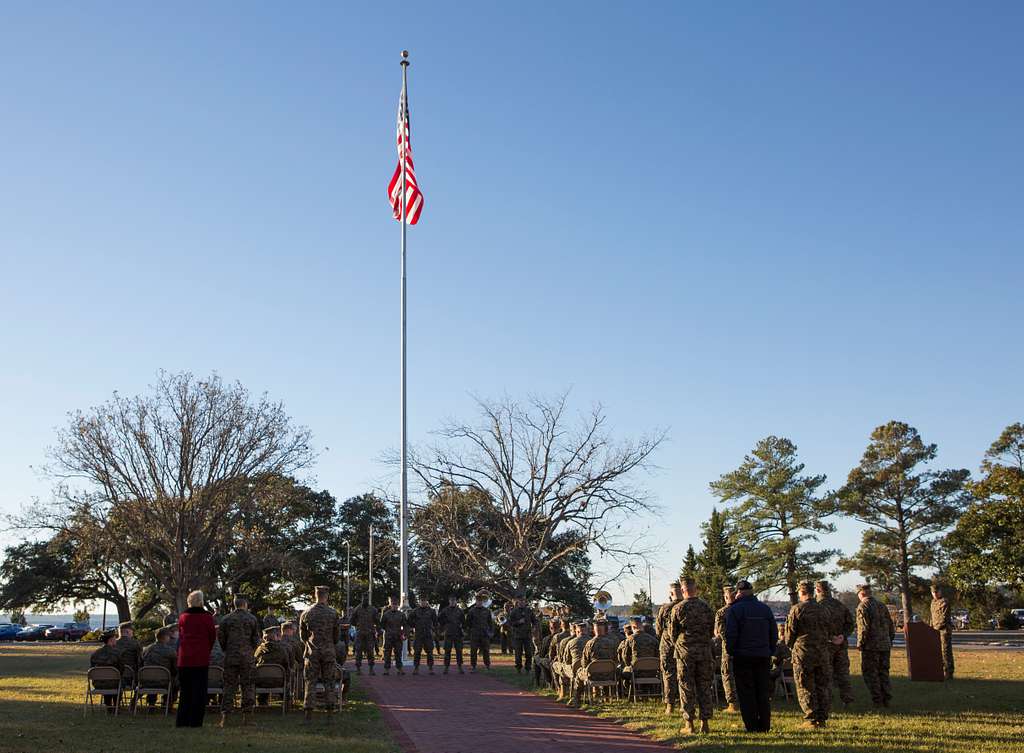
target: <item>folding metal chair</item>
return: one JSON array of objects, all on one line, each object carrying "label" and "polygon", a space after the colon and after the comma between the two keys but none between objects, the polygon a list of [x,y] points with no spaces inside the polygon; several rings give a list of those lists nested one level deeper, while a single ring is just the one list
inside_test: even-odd
[{"label": "folding metal chair", "polygon": [[[616,675],[616,666],[614,661],[610,659],[599,659],[590,662],[584,670],[582,679],[583,693],[593,699],[607,691],[611,697],[619,697],[619,685]],[[595,679],[595,674],[603,679]]]},{"label": "folding metal chair", "polygon": [[254,678],[255,687],[257,694],[267,694],[271,697],[276,694],[282,695],[282,714],[287,713],[290,694],[288,676],[284,667],[277,664],[264,664],[256,666]]},{"label": "folding metal chair", "polygon": [[131,701],[131,707],[133,715],[137,713],[140,701],[144,695],[164,695],[165,716],[169,714],[173,689],[173,678],[169,670],[161,666],[151,665],[140,667],[137,676],[137,682],[133,690]]},{"label": "folding metal chair", "polygon": [[[83,716],[86,716],[93,706],[93,697],[97,695],[103,697],[110,696],[114,697],[114,715],[118,715],[124,691],[124,682],[120,671],[115,667],[100,666],[91,668],[86,675],[87,684],[83,709]],[[116,687],[105,688],[96,686],[100,684],[109,685],[116,683]]]},{"label": "folding metal chair", "polygon": [[224,673],[223,668],[212,664],[208,669],[207,692],[207,706],[212,705],[212,701],[214,697],[220,698],[224,692],[224,681],[223,677]]},{"label": "folding metal chair", "polygon": [[[636,701],[642,698],[656,697],[660,700],[662,693],[662,682],[660,668],[660,661],[658,657],[638,657],[629,668],[630,680],[628,691],[630,700]],[[648,689],[654,688],[653,693]]]}]

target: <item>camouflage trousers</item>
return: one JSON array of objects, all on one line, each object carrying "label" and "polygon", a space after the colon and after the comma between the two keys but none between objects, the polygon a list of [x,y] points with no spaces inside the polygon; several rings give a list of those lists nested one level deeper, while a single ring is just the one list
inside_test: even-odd
[{"label": "camouflage trousers", "polygon": [[948,628],[939,630],[940,643],[943,660],[944,675],[945,679],[952,679],[954,675],[954,661],[952,645],[952,630]]},{"label": "camouflage trousers", "polygon": [[477,664],[477,655],[479,650],[484,665],[488,668],[490,667],[490,638],[486,636],[470,636],[469,642],[470,644],[470,661],[471,667],[475,668]]},{"label": "camouflage trousers", "polygon": [[861,650],[861,667],[864,680],[871,694],[872,700],[876,705],[883,705],[888,703],[892,697],[889,674],[890,664],[890,651]]},{"label": "camouflage trousers", "polygon": [[734,675],[732,657],[723,650],[721,660],[721,675],[726,703],[731,706],[738,707],[738,700]]},{"label": "camouflage trousers", "polygon": [[825,722],[830,715],[832,692],[832,671],[828,653],[808,655],[793,654],[793,670],[798,700],[806,720],[818,722]]},{"label": "camouflage trousers", "polygon": [[[534,655],[534,646],[531,637],[522,637],[513,635],[511,640],[515,659],[515,665],[518,670],[524,667],[529,671],[531,668]],[[524,663],[524,655],[525,657],[525,666]]]},{"label": "camouflage trousers", "polygon": [[847,644],[845,641],[840,645],[829,644],[829,658],[834,686],[839,690],[840,698],[844,704],[852,703],[854,698],[850,675],[850,664]]},{"label": "camouflage trousers", "polygon": [[713,694],[713,684],[715,680],[714,660],[709,648],[687,651],[676,651],[676,672],[678,679],[679,696],[685,720],[696,720],[695,711],[699,710],[699,719],[704,720],[711,719],[714,711]]},{"label": "camouflage trousers", "polygon": [[373,667],[375,662],[376,646],[375,634],[371,633],[360,632],[356,634],[355,642],[354,655],[357,668],[361,667],[363,658],[365,657],[369,666]]},{"label": "camouflage trousers", "polygon": [[383,656],[384,667],[386,671],[390,669],[393,658],[396,668],[401,670],[403,666],[402,659],[402,655],[403,643],[401,635],[393,635],[385,634],[384,641],[384,658]]},{"label": "camouflage trousers", "polygon": [[255,689],[254,685],[255,665],[253,657],[248,657],[226,657],[223,669],[223,682],[224,692],[221,698],[221,712],[225,714],[233,712],[236,691],[240,688],[241,692],[241,710],[246,713],[251,712],[255,704]]},{"label": "camouflage trousers", "polygon": [[315,707],[316,695],[316,686],[318,682],[322,683],[324,690],[324,702],[328,709],[337,708],[337,700],[335,691],[336,661],[336,656],[333,649],[321,649],[307,653],[304,660],[304,683],[305,687],[304,702],[304,708],[310,710]]},{"label": "camouflage trousers", "polygon": [[434,655],[433,657],[434,643],[433,638],[429,635],[421,637],[417,635],[414,640],[413,659],[413,663],[414,667],[418,667],[421,662],[421,653],[425,651],[427,665],[432,668],[434,664]]},{"label": "camouflage trousers", "polygon": [[457,637],[452,637],[446,636],[444,639],[444,663],[445,667],[450,666],[453,648],[455,651],[457,666],[461,667],[463,663],[463,639],[461,636]]},{"label": "camouflage trousers", "polygon": [[674,705],[679,701],[678,690],[678,682],[676,670],[676,660],[674,648],[669,642],[662,641],[659,646],[659,655],[663,689],[663,703]]}]

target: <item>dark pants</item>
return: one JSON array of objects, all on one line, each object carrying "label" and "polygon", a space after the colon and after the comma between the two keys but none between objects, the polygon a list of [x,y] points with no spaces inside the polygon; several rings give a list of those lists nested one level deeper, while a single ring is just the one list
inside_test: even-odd
[{"label": "dark pants", "polygon": [[771,686],[771,658],[765,657],[732,656],[732,660],[734,677],[739,704],[746,731],[751,732],[769,732],[771,724],[771,704],[770,700]]},{"label": "dark pants", "polygon": [[425,652],[427,665],[432,669],[434,664],[433,649],[433,637],[428,635],[423,637],[417,636],[414,641],[413,660],[414,667],[418,668],[421,662],[421,653]]},{"label": "dark pants", "polygon": [[490,638],[483,636],[470,636],[470,661],[471,667],[475,669],[477,665],[477,656],[479,651],[483,662],[486,667],[490,669]]},{"label": "dark pants", "polygon": [[463,639],[460,635],[459,637],[445,637],[444,642],[444,663],[445,667],[450,666],[452,651],[454,647],[457,665],[461,667],[463,663]]},{"label": "dark pants", "polygon": [[202,727],[207,704],[208,666],[199,667],[178,667],[179,699],[176,720],[176,727]]}]

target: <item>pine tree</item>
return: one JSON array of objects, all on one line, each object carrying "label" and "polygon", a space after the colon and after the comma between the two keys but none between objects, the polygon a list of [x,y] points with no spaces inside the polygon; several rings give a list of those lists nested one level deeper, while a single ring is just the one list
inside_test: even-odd
[{"label": "pine tree", "polygon": [[696,578],[704,599],[716,609],[724,604],[723,588],[734,583],[736,578],[736,571],[740,558],[732,541],[731,533],[725,515],[713,508],[710,519],[702,525],[704,536],[703,551],[696,557],[697,567]]},{"label": "pine tree", "polygon": [[687,578],[696,578],[698,574],[699,568],[696,554],[692,545],[690,545],[687,550],[680,576],[680,580]]},{"label": "pine tree", "polygon": [[640,615],[649,617],[653,617],[653,603],[651,598],[643,588],[639,592],[634,594],[631,610],[632,615]]}]

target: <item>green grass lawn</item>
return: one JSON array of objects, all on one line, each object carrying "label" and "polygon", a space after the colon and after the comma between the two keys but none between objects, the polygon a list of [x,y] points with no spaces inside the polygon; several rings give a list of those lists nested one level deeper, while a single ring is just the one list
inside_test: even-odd
[{"label": "green grass lawn", "polygon": [[[665,717],[660,701],[635,704],[617,701],[585,707],[589,712],[620,722],[629,728],[690,751],[717,751],[725,747],[737,753],[774,753],[784,751],[824,751],[850,753],[882,753],[966,751],[970,753],[1024,753],[1024,652],[963,650],[956,654],[958,678],[949,684],[912,682],[907,679],[905,653],[894,650],[892,657],[894,708],[882,714],[875,710],[858,671],[860,656],[853,652],[855,703],[847,710],[838,702],[827,730],[799,730],[803,715],[795,701],[776,701],[773,710],[773,731],[768,735],[747,735],[737,714],[716,713],[710,735],[694,737],[681,735],[682,716]],[[520,687],[532,687],[532,678],[516,674],[514,668],[499,666],[493,671],[502,679]]]},{"label": "green grass lawn", "polygon": [[258,712],[253,727],[232,726],[223,731],[215,726],[220,714],[208,714],[204,729],[174,729],[173,719],[161,715],[108,717],[101,709],[83,719],[84,676],[88,666],[88,654],[96,647],[67,644],[0,644],[0,753],[166,753],[177,749],[199,753],[210,751],[229,753],[274,753],[281,751],[368,753],[392,753],[398,750],[380,717],[379,710],[360,693],[357,678],[345,710],[335,715],[334,726],[326,727],[323,713],[318,713],[309,727],[302,725],[302,711],[288,713]]}]

